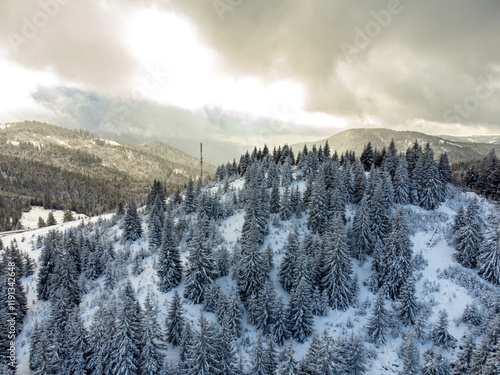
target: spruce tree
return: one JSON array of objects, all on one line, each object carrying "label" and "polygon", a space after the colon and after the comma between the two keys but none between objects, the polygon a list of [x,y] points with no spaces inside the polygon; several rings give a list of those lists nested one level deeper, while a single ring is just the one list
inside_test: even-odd
[{"label": "spruce tree", "polygon": [[277,374],[280,375],[298,375],[298,366],[297,362],[294,358],[294,352],[293,341],[290,340],[288,345],[283,354],[284,360],[279,366]]},{"label": "spruce tree", "polygon": [[403,340],[399,352],[399,356],[403,362],[403,370],[400,375],[413,375],[418,373],[420,367],[419,364],[419,351],[416,340],[415,335],[413,331],[409,331],[404,335]]},{"label": "spruce tree", "polygon": [[281,262],[278,274],[279,279],[284,289],[291,292],[293,286],[294,280],[296,280],[295,270],[295,266],[297,258],[299,251],[299,244],[297,236],[292,230],[288,236],[285,244],[284,251],[284,255]]},{"label": "spruce tree", "polygon": [[88,345],[88,333],[84,326],[78,309],[74,309],[70,315],[69,318],[66,330],[67,332],[65,341],[66,343],[66,354],[64,370],[69,374],[80,375],[87,375],[87,370],[86,372]]},{"label": "spruce tree", "polygon": [[385,307],[384,295],[383,291],[379,291],[377,298],[374,303],[372,314],[370,317],[366,328],[368,337],[370,341],[376,344],[384,344],[388,334],[389,324],[389,318],[388,313]]},{"label": "spruce tree", "polygon": [[473,359],[474,353],[476,349],[474,339],[474,333],[470,332],[465,338],[463,342],[460,346],[461,351],[457,357],[457,360],[454,365],[454,369],[453,373],[454,375],[471,374],[471,364]]},{"label": "spruce tree", "polygon": [[308,229],[313,233],[319,233],[321,234],[326,231],[327,227],[328,203],[328,196],[325,184],[325,180],[324,169],[321,169],[314,184],[309,204],[309,216],[307,222]]},{"label": "spruce tree", "polygon": [[165,293],[178,286],[182,278],[182,265],[180,257],[179,249],[177,245],[172,221],[169,216],[165,220],[163,230],[163,236],[158,258],[157,271],[159,278],[158,286],[160,291]]},{"label": "spruce tree", "polygon": [[442,183],[439,175],[439,171],[434,159],[434,153],[429,143],[427,143],[422,156],[422,160],[420,184],[418,192],[419,202],[420,206],[427,210],[432,210],[438,207],[443,198],[442,187]]},{"label": "spruce tree", "polygon": [[379,287],[383,285],[386,289],[390,298],[394,299],[398,298],[402,287],[407,277],[412,271],[412,248],[413,244],[410,238],[409,231],[406,221],[405,212],[401,205],[397,210],[392,223],[392,230],[385,241],[385,245],[381,251],[380,263],[377,278],[379,281]]},{"label": "spruce tree", "polygon": [[274,214],[279,213],[280,207],[280,195],[279,188],[278,179],[275,177],[272,182],[272,186],[270,194],[269,210],[271,214]]},{"label": "spruce tree", "polygon": [[129,242],[133,242],[137,240],[141,237],[142,233],[141,221],[138,215],[136,207],[134,202],[130,202],[127,207],[127,208],[124,220],[124,237],[125,241]]},{"label": "spruce tree", "polygon": [[405,157],[398,157],[398,163],[393,180],[394,190],[394,203],[397,204],[405,205],[410,203],[410,182],[408,172],[408,166],[407,161]]},{"label": "spruce tree", "polygon": [[266,362],[265,349],[263,344],[262,333],[260,330],[257,335],[257,338],[252,350],[251,355],[251,367],[247,375],[265,375],[269,374]]},{"label": "spruce tree", "polygon": [[161,351],[166,348],[162,342],[162,332],[157,320],[157,307],[150,292],[148,292],[144,304],[144,318],[142,322],[143,330],[139,363],[140,373],[144,375],[157,375],[163,366],[163,360]]},{"label": "spruce tree", "polygon": [[412,273],[410,274],[404,284],[400,291],[399,298],[399,302],[396,307],[396,312],[403,325],[414,325],[416,324],[420,307],[416,297],[415,280]]},{"label": "spruce tree", "polygon": [[280,295],[277,300],[276,304],[275,313],[276,311],[275,323],[273,328],[274,338],[276,342],[279,346],[283,346],[286,341],[289,337],[290,333],[287,326],[287,316],[284,303],[282,298]]},{"label": "spruce tree", "polygon": [[436,353],[432,347],[424,352],[423,356],[424,360],[424,364],[421,369],[422,375],[451,375],[451,367],[448,362],[446,358],[441,355],[440,353]]},{"label": "spruce tree", "polygon": [[314,322],[311,303],[311,288],[305,277],[302,277],[296,289],[292,292],[289,306],[288,319],[288,328],[293,338],[302,343],[312,334],[313,330]]},{"label": "spruce tree", "polygon": [[480,208],[476,199],[471,199],[467,205],[464,217],[464,225],[456,231],[454,239],[454,246],[456,250],[456,260],[465,267],[471,268],[475,268],[477,264],[477,259],[483,239]]},{"label": "spruce tree", "polygon": [[352,228],[351,251],[352,255],[358,260],[363,261],[366,259],[366,255],[370,255],[373,251],[373,246],[371,226],[370,204],[369,206],[368,199],[365,195],[358,206],[358,208],[354,217]]},{"label": "spruce tree", "polygon": [[168,310],[166,321],[166,341],[174,346],[180,345],[182,337],[182,332],[184,327],[185,321],[183,314],[183,310],[181,298],[177,290],[176,290],[173,297]]},{"label": "spruce tree", "polygon": [[325,257],[322,271],[323,277],[321,281],[321,288],[326,291],[329,305],[336,309],[345,310],[352,304],[354,296],[353,293],[352,270],[351,261],[349,257],[347,239],[345,231],[345,226],[341,218],[337,217],[333,221],[328,239],[328,246],[325,250]]},{"label": "spruce tree", "polygon": [[213,328],[201,312],[198,321],[199,330],[194,332],[192,341],[189,347],[188,364],[187,375],[207,375],[218,374],[220,370],[217,351],[215,333]]},{"label": "spruce tree", "polygon": [[434,345],[442,347],[444,349],[455,348],[457,341],[448,331],[448,316],[446,310],[441,310],[438,321],[431,334],[432,336],[432,340]]},{"label": "spruce tree", "polygon": [[478,262],[478,272],[481,277],[494,284],[499,285],[500,283],[500,214],[495,213],[490,220],[487,231],[486,231],[482,247],[479,253]]}]

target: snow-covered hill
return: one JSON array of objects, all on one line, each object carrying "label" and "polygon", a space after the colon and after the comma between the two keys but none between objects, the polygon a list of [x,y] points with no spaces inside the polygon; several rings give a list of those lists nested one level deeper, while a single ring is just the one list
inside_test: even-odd
[{"label": "snow-covered hill", "polygon": [[[56,229],[67,234],[60,240],[50,227],[3,237],[4,246],[12,245],[35,260],[38,265],[33,275],[21,278],[27,297],[28,311],[16,343],[18,374],[30,374],[30,344],[45,352],[45,362],[53,359],[37,343],[54,326],[52,320],[59,316],[54,309],[58,301],[49,295],[48,300],[40,300],[36,295],[49,246],[62,249],[61,257],[70,252],[70,245],[79,248],[82,271],[79,281],[81,301],[77,310],[89,335],[87,341],[96,345],[100,324],[121,338],[121,319],[133,306],[123,307],[124,299],[136,297],[141,306],[158,306],[151,310],[162,332],[155,340],[165,341],[169,313],[175,294],[186,295],[187,284],[193,285],[189,275],[193,267],[195,250],[201,244],[200,256],[209,257],[219,271],[226,266],[230,273],[215,280],[221,291],[212,288],[205,304],[194,304],[187,298],[183,299],[184,318],[191,323],[195,339],[186,347],[169,344],[159,351],[168,364],[166,373],[171,373],[178,365],[180,356],[191,355],[200,349],[195,342],[201,337],[200,312],[207,309],[204,314],[216,335],[222,335],[222,321],[230,311],[232,292],[240,288],[238,273],[248,246],[257,246],[255,251],[266,256],[265,267],[269,280],[266,287],[291,306],[301,283],[290,293],[284,289],[280,276],[283,264],[289,260],[290,235],[295,235],[301,245],[314,238],[316,251],[328,253],[339,237],[312,235],[308,210],[290,207],[290,218],[284,220],[280,213],[270,215],[267,234],[260,245],[250,244],[259,227],[251,223],[249,232],[245,232],[250,210],[258,206],[249,187],[248,179],[229,177],[196,190],[189,185],[181,205],[169,198],[165,224],[170,217],[173,227],[163,230],[163,247],[158,249],[151,245],[156,235],[155,203],[138,211],[142,234],[136,241],[127,241],[125,233],[136,230],[130,218],[131,207],[126,214],[113,214],[61,224]],[[486,218],[494,209],[488,202],[471,194],[465,194],[449,186],[447,198],[436,210],[428,210],[409,204],[403,207],[411,245],[411,273],[415,280],[418,317],[414,325],[406,326],[399,321],[397,311],[400,301],[380,294],[385,307],[384,338],[374,340],[370,326],[376,313],[378,287],[374,287],[374,258],[369,254],[364,261],[349,257],[354,296],[346,310],[327,307],[325,316],[313,315],[310,328],[321,336],[307,334],[306,340],[296,339],[292,341],[296,366],[303,369],[314,353],[312,341],[328,347],[327,353],[333,353],[330,366],[365,366],[365,371],[344,370],[340,373],[402,374],[408,350],[400,348],[410,342],[416,347],[418,368],[440,362],[456,363],[462,352],[460,348],[443,348],[433,344],[437,339],[431,336],[439,322],[448,322],[447,332],[461,344],[471,331],[478,346],[500,306],[500,288],[479,277],[476,270],[465,268],[456,261],[451,235],[457,212],[472,199],[477,199],[481,217]],[[234,337],[233,360],[239,358],[233,369],[235,375],[243,368],[249,375],[259,359],[258,349],[262,339],[267,343],[267,332],[262,338],[247,308],[240,337]],[[158,285],[163,285],[158,272],[164,255],[165,233],[174,229],[184,274],[179,285],[166,292],[161,292]],[[312,194],[295,167],[289,187],[253,186],[260,191],[270,191],[271,200],[275,189],[281,197]],[[346,227],[349,234],[361,204],[346,203],[345,208]],[[286,344],[275,348],[284,355],[277,355],[278,368],[295,365],[287,355],[291,351]],[[464,321],[464,312],[473,308],[476,317],[483,320],[476,325]],[[147,314],[142,313],[140,333],[146,336]],[[53,288],[52,293],[60,293],[50,280],[41,287]],[[312,272],[314,262],[308,258],[305,273]],[[210,345],[222,345],[220,341],[209,338]],[[199,210],[193,212],[189,205],[196,202]],[[346,354],[345,350],[356,352],[360,358]],[[87,355],[98,356],[90,347]],[[126,292],[129,280],[134,290]],[[210,221],[204,210],[215,216]],[[66,236],[73,229],[73,241]],[[199,231],[205,231],[207,238],[201,238]],[[142,363],[131,354],[129,360]],[[301,276],[301,282],[314,276]],[[100,321],[112,315],[113,321]],[[280,172],[287,177],[286,166]],[[53,238],[44,242],[40,236]],[[45,331],[37,322],[48,327]]]}]

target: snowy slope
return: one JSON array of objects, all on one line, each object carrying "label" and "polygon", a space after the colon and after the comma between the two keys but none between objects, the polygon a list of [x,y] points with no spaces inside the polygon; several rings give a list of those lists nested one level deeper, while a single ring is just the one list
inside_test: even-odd
[{"label": "snowy slope", "polygon": [[[469,294],[468,290],[443,276],[443,271],[452,266],[459,266],[453,257],[454,250],[447,243],[446,234],[456,212],[458,206],[469,197],[456,191],[437,211],[427,211],[414,206],[406,206],[410,213],[412,227],[414,231],[412,238],[414,254],[422,254],[427,265],[417,272],[417,290],[419,300],[432,306],[432,312],[427,322],[429,327],[433,326],[438,319],[439,311],[443,309],[447,310],[450,322],[449,331],[456,339],[461,340],[467,328],[464,324],[457,324],[467,303],[481,303]],[[367,260],[364,264],[354,261],[354,273],[358,278],[360,290],[358,307],[352,307],[345,311],[331,310],[326,317],[314,317],[314,329],[318,332],[328,331],[332,337],[354,333],[363,333],[375,295],[369,291],[366,285],[371,273],[371,263]],[[24,324],[23,331],[17,340],[17,350],[19,363],[18,374],[29,374],[29,340],[35,322],[49,313],[49,302],[38,301],[36,297],[36,286],[37,270],[35,275],[22,280],[28,295],[29,311]],[[306,214],[302,218],[281,222],[278,226],[270,225],[270,232],[265,241],[263,248],[271,245],[274,255],[274,268],[270,274],[278,295],[283,295],[286,302],[289,298],[289,293],[284,291],[277,277],[277,272],[282,256],[282,250],[289,232],[295,230],[301,239],[307,233]],[[172,298],[174,291],[167,293],[159,293],[155,282],[158,278],[154,268],[155,256],[149,256],[143,260],[144,270],[137,276],[132,275],[132,263],[127,266],[129,277],[137,293],[139,299],[142,303],[148,291],[152,291],[157,297],[159,309],[159,322],[164,326],[166,315],[166,307]],[[400,335],[392,338],[382,347],[366,343],[370,356],[367,374],[396,374],[402,370],[402,362],[397,353],[402,340]],[[240,237],[243,223],[243,210],[238,210],[218,226],[224,238],[224,245],[231,251]],[[22,251],[28,252],[37,261],[42,250],[34,248],[37,237],[45,235],[51,228],[42,228],[31,232],[12,235],[2,238],[5,246],[15,240]],[[96,280],[87,284],[87,292],[80,306],[87,326],[91,323],[92,316],[96,309],[96,300],[105,290],[103,286],[103,276]],[[131,245],[124,244],[118,240],[113,244],[118,255],[130,250],[132,257],[143,249],[148,249],[147,235],[143,235],[141,239]],[[94,223],[98,229],[100,220],[112,220],[113,214],[61,224],[55,228],[63,230],[83,224]],[[186,315],[195,328],[201,306],[185,303]],[[257,333],[255,327],[247,324],[244,329],[248,347],[244,354],[247,357]],[[122,231],[117,223],[108,228],[106,234],[107,239],[120,238]],[[302,358],[308,349],[310,340],[300,344],[295,341],[296,359]],[[230,276],[219,280],[226,294],[236,284]],[[177,361],[178,349],[168,347],[167,358],[174,363]],[[238,179],[230,185],[232,189],[237,190],[243,186],[243,179]],[[347,217],[351,222],[356,207],[349,205]],[[32,217],[47,217],[35,209]],[[207,313],[208,319],[215,321],[215,314]],[[419,344],[421,354],[429,346]],[[32,221],[27,216],[25,225],[29,226]],[[177,288],[182,296],[183,283]],[[182,258],[185,263],[187,252],[183,251]],[[488,205],[483,201],[482,207],[488,211]],[[451,361],[453,359],[451,353],[445,353]],[[143,229],[147,233],[147,226],[143,221]],[[56,216],[57,221],[62,223],[62,217]],[[300,182],[300,189],[304,190],[304,183]]]}]

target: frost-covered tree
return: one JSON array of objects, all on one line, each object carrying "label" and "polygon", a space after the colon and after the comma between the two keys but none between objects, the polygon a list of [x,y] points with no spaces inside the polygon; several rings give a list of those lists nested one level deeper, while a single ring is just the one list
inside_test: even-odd
[{"label": "frost-covered tree", "polygon": [[329,305],[336,309],[344,310],[348,308],[353,301],[354,296],[353,292],[352,269],[351,261],[349,257],[347,239],[344,222],[338,217],[333,221],[328,239],[328,246],[325,250],[324,264],[322,270],[323,277],[321,281],[321,289],[326,291]]},{"label": "frost-covered tree", "polygon": [[309,203],[309,214],[307,224],[308,229],[313,233],[319,233],[321,234],[327,230],[327,218],[329,207],[329,203],[328,194],[326,189],[324,169],[321,169],[314,183],[312,192]]},{"label": "frost-covered tree", "polygon": [[461,350],[457,357],[457,359],[454,365],[453,375],[463,375],[471,373],[471,365],[475,350],[476,350],[474,339],[474,333],[470,332],[465,338],[460,347]]},{"label": "frost-covered tree", "polygon": [[404,205],[410,203],[410,191],[409,193],[410,186],[410,182],[408,172],[408,165],[407,161],[405,157],[398,157],[398,163],[393,180],[394,190],[394,203]]},{"label": "frost-covered tree", "polygon": [[392,229],[385,241],[385,244],[380,253],[380,263],[378,266],[378,273],[377,278],[380,287],[384,286],[387,291],[390,298],[395,299],[399,296],[400,291],[408,276],[412,271],[412,250],[413,244],[411,240],[405,212],[402,206],[399,206],[394,217],[392,225]]},{"label": "frost-covered tree", "polygon": [[440,312],[438,321],[431,333],[432,339],[433,344],[440,347],[444,349],[455,348],[458,341],[448,332],[448,315],[445,309],[440,311]]},{"label": "frost-covered tree", "polygon": [[478,272],[481,277],[494,284],[499,285],[500,283],[500,214],[496,212],[489,221],[488,228],[485,233],[483,244],[479,253],[478,264]]},{"label": "frost-covered tree", "polygon": [[127,208],[124,220],[124,231],[123,236],[126,241],[131,242],[138,240],[141,237],[142,233],[141,220],[138,215],[136,207],[134,202],[130,202],[127,207]]},{"label": "frost-covered tree", "polygon": [[427,143],[422,156],[422,160],[420,182],[418,193],[419,201],[419,205],[425,209],[432,210],[438,207],[443,198],[443,193],[442,182],[439,173],[438,167],[434,159],[434,153],[429,143]]},{"label": "frost-covered tree", "polygon": [[176,290],[169,306],[166,321],[166,341],[174,346],[180,345],[182,337],[182,332],[184,327],[185,321],[183,313],[183,308],[181,298],[177,290]]},{"label": "frost-covered tree", "polygon": [[403,370],[400,375],[413,375],[418,374],[420,368],[419,361],[419,351],[416,340],[415,335],[413,331],[408,331],[404,336],[399,352],[399,356],[403,362]]},{"label": "frost-covered tree", "polygon": [[182,278],[182,265],[180,257],[179,249],[177,245],[172,221],[169,216],[165,220],[163,230],[163,237],[158,257],[157,270],[159,278],[158,286],[160,291],[165,293],[178,286]]},{"label": "frost-covered tree", "polygon": [[411,272],[400,291],[398,304],[396,306],[396,312],[399,318],[404,325],[414,325],[416,324],[420,307],[416,297],[415,280]]},{"label": "frost-covered tree", "polygon": [[298,375],[298,366],[297,362],[294,358],[294,352],[293,341],[290,341],[282,356],[283,356],[284,360],[280,364],[278,368],[277,375]]},{"label": "frost-covered tree", "polygon": [[389,317],[387,309],[385,308],[385,304],[384,295],[383,291],[379,291],[378,295],[374,303],[372,313],[368,321],[366,328],[367,334],[370,341],[376,344],[384,344],[388,334],[389,326]]},{"label": "frost-covered tree", "polygon": [[217,360],[220,375],[239,375],[237,367],[237,357],[234,342],[234,337],[232,334],[230,326],[227,324],[227,320],[224,315],[221,325],[221,330],[217,334],[216,341],[217,341],[216,345],[218,349],[218,356]]},{"label": "frost-covered tree", "polygon": [[191,177],[190,177],[186,190],[184,197],[183,203],[184,211],[189,214],[195,212],[196,208],[195,195],[195,191],[194,182]]},{"label": "frost-covered tree", "polygon": [[188,375],[207,375],[218,374],[220,370],[219,365],[215,333],[214,329],[201,312],[198,321],[198,330],[194,332],[190,347],[188,353]]},{"label": "frost-covered tree", "polygon": [[157,306],[150,292],[148,292],[144,304],[144,310],[142,325],[143,330],[139,363],[140,373],[146,375],[154,375],[158,374],[163,366],[163,357],[162,350],[166,349],[164,344],[162,341],[163,334],[157,320]]},{"label": "frost-covered tree", "polygon": [[481,213],[479,205],[476,199],[471,199],[466,207],[462,226],[455,232],[454,242],[454,246],[456,250],[456,260],[465,267],[471,268],[475,268],[477,264],[477,259],[483,238],[482,231]]},{"label": "frost-covered tree", "polygon": [[422,375],[451,375],[452,370],[450,365],[446,358],[441,355],[443,354],[438,353],[431,347],[424,352],[423,356],[424,360],[424,364],[421,369]]},{"label": "frost-covered tree", "polygon": [[288,320],[288,329],[294,339],[300,342],[303,342],[313,333],[314,319],[312,312],[311,295],[311,288],[305,277],[302,277],[299,282],[298,285],[292,293],[289,305]]},{"label": "frost-covered tree", "polygon": [[194,303],[202,303],[204,299],[206,290],[215,280],[218,276],[218,269],[212,253],[210,243],[202,237],[203,235],[200,228],[197,228],[193,242],[190,248],[190,252],[188,258],[188,264],[186,272],[185,282],[184,297]]},{"label": "frost-covered tree", "polygon": [[256,341],[252,349],[251,356],[251,367],[247,374],[250,375],[265,375],[269,374],[267,365],[266,360],[265,350],[262,337],[262,333],[260,330],[257,335]]},{"label": "frost-covered tree", "polygon": [[297,280],[295,273],[296,268],[295,267],[299,251],[299,244],[297,236],[295,232],[291,231],[288,236],[284,248],[284,254],[280,266],[278,273],[279,279],[284,289],[291,292],[293,285],[294,281]]},{"label": "frost-covered tree", "polygon": [[370,205],[366,196],[365,195],[360,202],[354,218],[352,227],[351,252],[355,258],[362,261],[366,259],[366,255],[372,254],[373,249],[373,245],[371,227]]},{"label": "frost-covered tree", "polygon": [[279,183],[277,178],[274,178],[272,182],[272,186],[270,194],[269,210],[271,214],[274,214],[279,213],[280,207],[280,200]]},{"label": "frost-covered tree", "polygon": [[281,196],[280,203],[280,207],[279,211],[280,215],[280,219],[284,221],[288,220],[292,217],[293,213],[293,211],[291,205],[290,189],[288,185],[286,186],[285,186],[283,195]]},{"label": "frost-covered tree", "polygon": [[474,353],[474,355],[470,365],[470,374],[475,375],[483,375],[489,358],[493,356],[496,348],[498,351],[498,344],[500,341],[500,314],[496,314],[496,315],[491,321],[481,341]]}]

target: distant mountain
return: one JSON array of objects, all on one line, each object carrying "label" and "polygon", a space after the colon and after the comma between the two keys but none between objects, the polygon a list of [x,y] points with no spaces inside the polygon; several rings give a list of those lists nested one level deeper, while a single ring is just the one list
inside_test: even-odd
[{"label": "distant mountain", "polygon": [[458,142],[473,143],[496,144],[500,144],[500,135],[481,135],[473,136],[475,135],[467,136],[460,136],[444,135],[440,135],[439,137],[449,141]]},{"label": "distant mountain", "polygon": [[[137,145],[131,145],[100,138],[87,131],[79,130],[71,130],[43,123],[27,122],[0,125],[0,187],[2,196],[16,196],[28,198],[33,202],[56,208],[71,206],[74,210],[90,214],[110,210],[121,200],[139,199],[145,196],[154,178],[158,179],[171,190],[186,183],[190,177],[198,178],[200,169],[198,160],[175,148],[155,141]],[[212,176],[216,170],[214,166],[205,163],[204,168],[205,177]]]},{"label": "distant mountain", "polygon": [[453,141],[444,139],[440,137],[412,131],[398,131],[381,128],[363,128],[361,129],[350,129],[339,133],[326,139],[319,140],[315,142],[309,142],[291,145],[295,152],[301,151],[305,143],[310,148],[313,144],[322,145],[328,140],[330,146],[332,150],[336,150],[339,154],[347,150],[351,150],[355,151],[357,155],[360,155],[365,145],[370,141],[374,148],[381,149],[385,146],[387,147],[393,138],[398,151],[403,152],[416,140],[422,145],[429,142],[437,155],[443,152],[447,152],[451,161],[455,162],[480,159],[485,155],[493,148],[500,151],[500,144],[472,143]]}]

